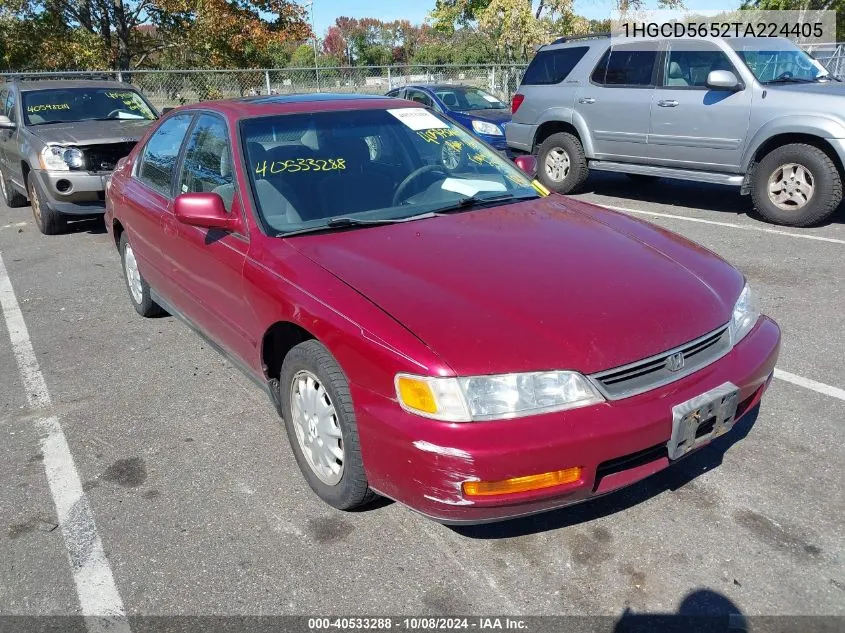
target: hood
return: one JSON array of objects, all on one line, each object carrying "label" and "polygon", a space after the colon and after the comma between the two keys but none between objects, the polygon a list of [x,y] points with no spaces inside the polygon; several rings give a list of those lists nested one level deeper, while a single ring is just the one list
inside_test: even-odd
[{"label": "hood", "polygon": [[513,115],[509,109],[503,109],[499,110],[491,109],[483,109],[481,110],[474,110],[458,112],[459,111],[452,111],[453,118],[463,119],[467,121],[474,119],[498,124],[500,125],[510,121]]},{"label": "hood", "polygon": [[85,145],[132,142],[137,142],[147,129],[155,121],[147,121],[121,119],[102,121],[82,121],[31,126],[26,129],[46,143],[77,145]]},{"label": "hood", "polygon": [[718,256],[669,232],[619,214],[554,195],[548,198],[399,224],[290,238],[289,244],[370,299],[415,334],[460,375],[551,369],[573,369],[589,373],[629,363],[681,345],[727,323],[743,284],[742,276]]},{"label": "hood", "polygon": [[767,90],[777,93],[796,93],[804,95],[829,95],[835,97],[845,97],[845,82],[830,81],[830,82],[821,83],[817,82],[813,83],[790,83],[767,85],[762,86]]}]

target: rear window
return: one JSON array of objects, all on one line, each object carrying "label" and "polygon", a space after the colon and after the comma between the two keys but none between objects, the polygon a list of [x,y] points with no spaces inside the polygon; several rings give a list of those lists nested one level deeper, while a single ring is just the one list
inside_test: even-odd
[{"label": "rear window", "polygon": [[589,49],[588,47],[573,47],[551,50],[540,50],[529,65],[522,80],[522,85],[540,85],[557,84],[564,80]]}]

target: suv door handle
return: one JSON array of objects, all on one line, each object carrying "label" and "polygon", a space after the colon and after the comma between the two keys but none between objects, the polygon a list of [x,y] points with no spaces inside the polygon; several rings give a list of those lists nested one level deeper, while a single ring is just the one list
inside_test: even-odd
[{"label": "suv door handle", "polygon": [[676,100],[660,100],[657,104],[661,107],[675,107],[679,105],[679,102]]},{"label": "suv door handle", "polygon": [[579,103],[584,104],[591,104],[595,103],[595,99],[591,97],[583,97],[579,99]]}]

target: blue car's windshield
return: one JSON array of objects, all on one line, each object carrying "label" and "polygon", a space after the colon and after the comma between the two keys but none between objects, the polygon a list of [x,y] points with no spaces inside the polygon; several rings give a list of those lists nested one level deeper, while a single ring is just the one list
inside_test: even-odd
[{"label": "blue car's windshield", "polygon": [[397,221],[456,209],[456,205],[493,204],[538,196],[530,178],[511,163],[458,126],[426,109],[400,107],[393,109],[368,109],[280,115],[246,119],[241,122],[243,149],[258,210],[271,233],[282,234],[338,226],[339,222],[356,224]]},{"label": "blue car's windshield", "polygon": [[451,111],[468,111],[494,109],[497,110],[506,109],[508,106],[498,98],[478,88],[463,87],[436,88],[435,93],[439,100]]},{"label": "blue car's windshield", "polygon": [[807,53],[790,42],[783,40],[767,40],[763,38],[729,40],[730,44],[740,58],[762,84],[779,81],[812,82],[829,78],[829,74],[822,64],[813,58]]}]

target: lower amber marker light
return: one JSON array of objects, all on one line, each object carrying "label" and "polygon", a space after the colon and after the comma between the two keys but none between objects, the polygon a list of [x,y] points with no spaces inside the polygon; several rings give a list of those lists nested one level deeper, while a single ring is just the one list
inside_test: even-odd
[{"label": "lower amber marker light", "polygon": [[518,477],[497,481],[469,481],[463,482],[462,487],[463,494],[469,497],[498,495],[522,492],[552,487],[576,482],[581,479],[582,467],[571,467],[566,469],[534,475]]}]

